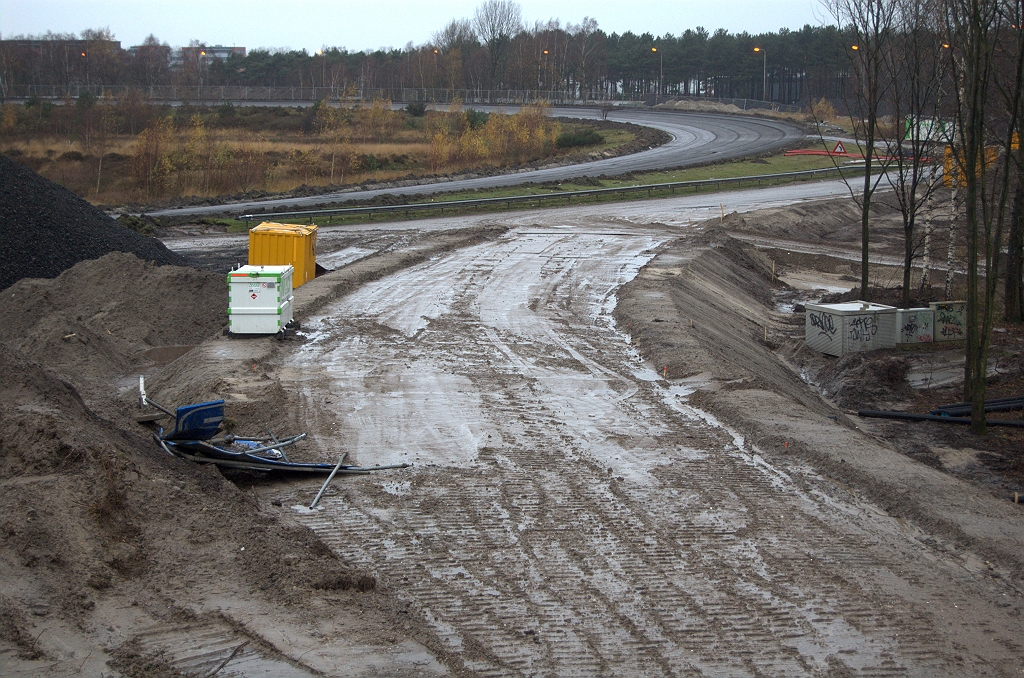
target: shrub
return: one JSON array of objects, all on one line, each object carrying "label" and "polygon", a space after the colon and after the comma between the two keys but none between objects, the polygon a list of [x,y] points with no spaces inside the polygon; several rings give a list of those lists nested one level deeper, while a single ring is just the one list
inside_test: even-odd
[{"label": "shrub", "polygon": [[234,120],[236,113],[234,105],[229,101],[221,105],[217,110],[217,115],[221,124],[228,124]]},{"label": "shrub", "polygon": [[465,116],[469,129],[473,130],[484,126],[487,122],[489,117],[488,113],[469,108],[465,110]]},{"label": "shrub", "polygon": [[426,112],[426,104],[423,102],[410,102],[405,109],[410,116],[417,117],[423,117]]},{"label": "shrub", "polygon": [[594,145],[603,144],[605,140],[603,136],[591,128],[584,128],[586,129],[567,131],[559,134],[555,141],[558,148],[566,148],[590,146]]},{"label": "shrub", "polygon": [[836,110],[832,103],[823,97],[816,102],[812,102],[809,107],[809,113],[815,121],[828,121],[836,118]]},{"label": "shrub", "polygon": [[152,223],[145,220],[139,217],[127,214],[120,214],[117,218],[118,223],[132,230],[145,235],[150,235],[153,231]]}]

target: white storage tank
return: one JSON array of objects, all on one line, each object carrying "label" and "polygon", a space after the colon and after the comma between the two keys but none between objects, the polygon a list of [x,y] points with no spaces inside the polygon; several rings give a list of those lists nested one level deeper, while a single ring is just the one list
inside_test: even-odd
[{"label": "white storage tank", "polygon": [[950,302],[930,302],[930,308],[935,312],[935,324],[934,341],[938,342],[962,340],[966,339],[966,301],[952,301]]},{"label": "white storage tank", "polygon": [[896,307],[860,301],[831,304],[806,304],[805,323],[805,340],[808,347],[829,355],[840,356],[853,352],[867,351],[894,347],[896,340]]},{"label": "white storage tank", "polygon": [[228,273],[229,299],[229,332],[236,334],[275,334],[283,330],[292,319],[293,309],[292,279],[293,269],[292,265],[275,266],[245,265]]},{"label": "white storage tank", "polygon": [[929,308],[912,308],[910,309],[897,309],[896,314],[897,344],[905,344],[930,343],[934,341],[934,311]]}]

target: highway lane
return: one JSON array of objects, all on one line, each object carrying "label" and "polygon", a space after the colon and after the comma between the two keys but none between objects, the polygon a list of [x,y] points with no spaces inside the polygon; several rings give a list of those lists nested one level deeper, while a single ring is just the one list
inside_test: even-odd
[{"label": "highway lane", "polygon": [[[363,190],[349,190],[321,195],[158,210],[147,212],[153,216],[197,216],[225,213],[239,214],[260,209],[302,208],[325,203],[341,203],[372,198],[383,194],[408,195],[511,186],[527,182],[559,181],[582,176],[619,175],[631,172],[690,166],[718,160],[725,160],[775,151],[798,142],[805,137],[804,131],[789,123],[776,120],[743,116],[670,111],[620,110],[610,114],[609,119],[657,128],[670,134],[672,139],[664,145],[635,154],[598,160],[579,165],[560,166],[491,176]],[[599,113],[595,109],[575,108],[552,108],[553,116],[597,119]]]}]

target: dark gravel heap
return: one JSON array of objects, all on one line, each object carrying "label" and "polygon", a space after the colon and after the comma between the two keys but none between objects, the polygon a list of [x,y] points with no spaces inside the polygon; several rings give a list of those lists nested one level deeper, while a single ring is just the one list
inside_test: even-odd
[{"label": "dark gravel heap", "polygon": [[186,265],[184,258],[172,252],[156,239],[139,234],[121,225],[67,189],[44,178],[0,154],[0,290],[23,278],[54,278],[80,261],[95,259],[114,251],[129,252],[142,259],[160,264]]}]

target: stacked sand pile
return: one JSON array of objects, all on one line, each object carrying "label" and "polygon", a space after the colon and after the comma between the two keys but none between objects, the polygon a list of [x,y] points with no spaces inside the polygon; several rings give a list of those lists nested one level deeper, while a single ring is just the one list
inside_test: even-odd
[{"label": "stacked sand pile", "polygon": [[142,235],[122,226],[101,211],[65,188],[46,179],[0,154],[0,290],[23,278],[54,278],[81,261],[95,259],[112,252],[132,253],[142,260],[163,264],[185,265],[185,259],[169,250],[156,239]]}]

